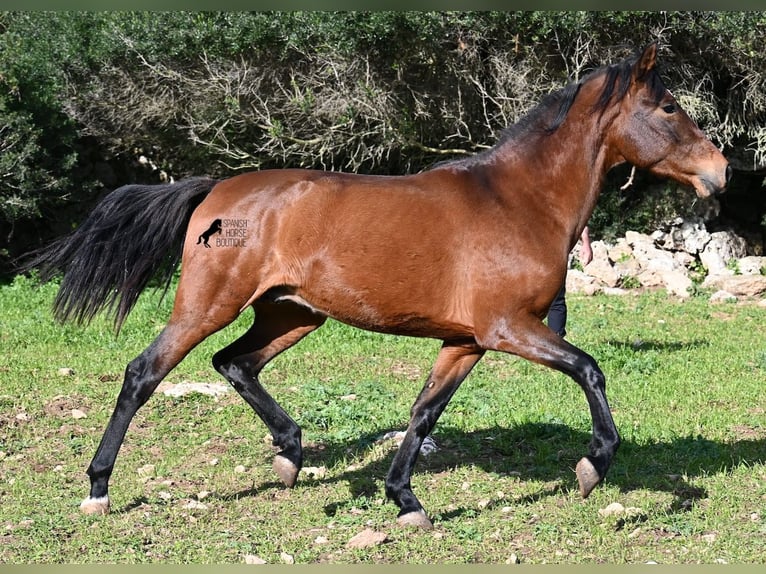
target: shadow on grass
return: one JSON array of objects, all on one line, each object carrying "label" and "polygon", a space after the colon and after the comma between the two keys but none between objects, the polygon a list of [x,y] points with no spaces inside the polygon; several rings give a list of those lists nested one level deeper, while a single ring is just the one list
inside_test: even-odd
[{"label": "shadow on grass", "polygon": [[[437,427],[436,439],[439,449],[435,454],[419,457],[415,472],[434,474],[473,464],[491,475],[517,476],[521,480],[532,480],[544,483],[540,491],[502,503],[519,506],[527,505],[543,498],[579,490],[573,468],[586,451],[591,435],[562,424],[542,423],[527,423],[511,428],[493,427],[467,433],[451,427]],[[699,477],[728,472],[742,464],[749,465],[766,462],[766,440],[741,440],[729,443],[690,436],[648,444],[638,444],[629,440],[624,440],[604,481],[626,492],[642,489],[672,493],[674,498],[668,509],[672,513],[689,511],[697,501],[707,498],[708,494],[705,489],[689,482]],[[394,447],[386,456],[323,481],[347,481],[353,498],[381,496],[379,484],[385,477],[395,453]],[[343,459],[362,458],[370,447],[385,431],[364,436],[353,443],[323,443],[321,451],[307,448],[305,457],[309,464],[331,466]],[[441,516],[440,521],[455,518],[468,509],[458,509]],[[336,504],[324,510],[331,516],[342,505]]]},{"label": "shadow on grass", "polygon": [[[419,457],[414,472],[420,474],[436,474],[469,465],[479,467],[489,475],[518,477],[521,481],[537,481],[542,483],[540,490],[502,503],[519,506],[528,505],[550,496],[557,496],[579,490],[574,469],[580,458],[587,453],[592,434],[557,423],[530,422],[508,428],[495,426],[470,432],[437,423],[435,439],[440,449],[432,455]],[[690,483],[695,478],[729,472],[739,466],[766,463],[766,439],[741,440],[730,442],[709,440],[701,436],[689,436],[643,444],[624,439],[605,480],[607,484],[617,486],[621,492],[644,490],[672,493],[674,498],[668,512],[684,512],[709,495],[705,489]],[[382,497],[380,485],[387,474],[395,453],[393,445],[384,457],[358,464],[336,476],[314,480],[298,479],[303,488],[311,488],[313,484],[347,482],[352,499]],[[361,460],[390,428],[381,428],[350,440],[328,441],[304,448],[304,466],[332,467],[345,461]],[[709,344],[701,339],[685,342],[636,341],[632,342],[610,340],[605,343],[617,349],[635,352],[653,351],[678,352]],[[217,494],[218,499],[227,500],[261,496],[269,490],[285,488],[281,482],[274,480],[236,492]],[[469,510],[461,508],[440,516],[440,520],[453,520]],[[333,503],[324,508],[327,515],[334,515],[346,503]],[[128,511],[140,505],[139,501],[123,509]]]},{"label": "shadow on grass", "polygon": [[692,348],[709,347],[711,343],[703,339],[697,339],[685,342],[675,341],[661,341],[637,339],[629,342],[625,341],[611,339],[601,343],[618,349],[623,349],[627,351],[640,352],[654,351],[667,352],[672,352],[687,351]]},{"label": "shadow on grass", "polygon": [[[465,465],[476,465],[491,476],[515,476],[522,480],[538,481],[543,483],[539,491],[502,502],[503,505],[524,506],[545,498],[579,490],[573,468],[586,451],[591,435],[562,424],[532,422],[510,428],[492,427],[467,433],[451,426],[437,426],[436,441],[440,450],[432,454],[419,457],[415,472],[421,474],[436,474],[450,471]],[[734,442],[720,442],[691,436],[648,444],[640,444],[624,439],[605,481],[625,492],[642,489],[672,493],[674,498],[667,510],[672,513],[688,512],[699,500],[707,498],[708,494],[704,488],[690,483],[696,478],[730,471],[742,464],[749,465],[766,462],[766,440],[741,440]],[[393,444],[389,453],[380,459],[356,465],[337,476],[315,481],[298,480],[303,488],[320,483],[347,482],[351,493],[350,502],[361,497],[376,498],[383,496],[380,485],[387,473],[395,452]],[[366,434],[352,441],[326,442],[317,447],[305,447],[304,465],[330,467],[343,461],[361,460],[388,429]],[[220,497],[230,499],[262,495],[268,489],[285,487],[276,481]],[[438,516],[439,521],[448,521],[476,509],[459,508]],[[333,516],[347,504],[342,502],[328,505],[324,510],[328,516]]]}]

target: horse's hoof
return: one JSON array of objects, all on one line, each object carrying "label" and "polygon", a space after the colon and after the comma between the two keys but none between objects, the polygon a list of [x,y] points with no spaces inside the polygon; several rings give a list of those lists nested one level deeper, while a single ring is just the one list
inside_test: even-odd
[{"label": "horse's hoof", "polygon": [[601,479],[601,478],[591,462],[587,457],[583,457],[576,466],[576,473],[579,484],[580,493],[583,498],[587,498],[593,489],[597,486]]},{"label": "horse's hoof", "polygon": [[276,455],[273,462],[273,470],[287,487],[292,488],[297,480],[299,469],[295,464],[285,457],[280,455]]},{"label": "horse's hoof", "polygon": [[405,527],[414,527],[426,530],[433,530],[433,524],[422,509],[421,511],[410,512],[406,514],[402,515],[397,518],[397,525]]},{"label": "horse's hoof", "polygon": [[105,497],[93,498],[89,497],[83,500],[80,506],[81,512],[85,514],[98,514],[105,515],[109,513],[110,507],[110,502],[108,496],[103,496]]}]

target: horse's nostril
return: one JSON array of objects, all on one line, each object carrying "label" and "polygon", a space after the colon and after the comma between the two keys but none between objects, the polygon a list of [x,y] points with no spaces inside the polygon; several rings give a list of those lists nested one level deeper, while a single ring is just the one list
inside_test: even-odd
[{"label": "horse's nostril", "polygon": [[728,184],[732,178],[733,174],[733,169],[730,164],[727,164],[725,176],[726,180],[727,185]]}]

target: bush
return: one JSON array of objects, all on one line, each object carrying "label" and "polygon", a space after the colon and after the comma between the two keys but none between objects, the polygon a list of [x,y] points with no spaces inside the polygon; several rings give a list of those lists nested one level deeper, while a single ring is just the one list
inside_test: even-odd
[{"label": "bush", "polygon": [[[293,166],[379,173],[400,173],[420,170],[447,157],[469,154],[493,145],[502,129],[517,120],[545,94],[599,66],[619,59],[651,40],[659,40],[664,75],[682,104],[741,170],[766,164],[766,14],[757,12],[20,12],[0,13],[0,148],[3,152],[0,176],[0,225],[14,252],[43,240],[51,217],[70,227],[107,186],[193,175],[229,176],[243,170]],[[633,198],[618,195],[599,205],[602,228],[617,229],[619,220],[632,223]],[[19,239],[21,217],[37,228],[37,235]]]}]

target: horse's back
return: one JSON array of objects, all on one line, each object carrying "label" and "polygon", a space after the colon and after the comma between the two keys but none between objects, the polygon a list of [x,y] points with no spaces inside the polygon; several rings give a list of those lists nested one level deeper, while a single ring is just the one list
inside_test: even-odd
[{"label": "horse's back", "polygon": [[217,218],[233,226],[233,220],[246,220],[251,229],[273,223],[273,231],[286,239],[295,239],[297,243],[305,243],[310,237],[351,241],[361,240],[371,235],[382,241],[396,241],[397,236],[410,240],[421,239],[425,226],[467,225],[478,207],[469,187],[459,182],[427,173],[404,176],[377,176],[295,169],[250,172],[220,182],[198,208],[190,224],[189,235],[200,234],[194,226],[206,228]]}]

